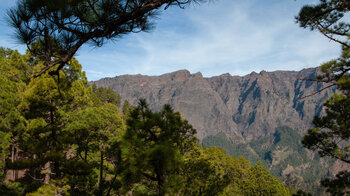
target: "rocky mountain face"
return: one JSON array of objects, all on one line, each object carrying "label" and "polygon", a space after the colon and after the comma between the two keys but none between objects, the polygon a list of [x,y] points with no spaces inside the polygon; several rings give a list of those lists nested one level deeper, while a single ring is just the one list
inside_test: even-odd
[{"label": "rocky mountain face", "polygon": [[[254,162],[256,160],[262,160],[265,165],[278,176],[281,176],[283,180],[296,184],[300,181],[305,181],[306,176],[310,176],[309,172],[311,167],[316,168],[321,168],[322,172],[312,170],[314,174],[313,182],[322,175],[331,172],[324,168],[334,164],[327,161],[318,161],[319,157],[315,154],[304,149],[300,143],[301,136],[312,126],[313,116],[322,114],[322,104],[330,95],[334,93],[336,89],[328,89],[309,97],[304,97],[310,95],[324,87],[324,84],[299,79],[312,79],[316,77],[318,71],[317,67],[298,71],[283,71],[252,73],[245,76],[232,76],[228,74],[207,78],[200,73],[191,74],[188,70],[183,70],[158,76],[130,75],[124,75],[111,78],[106,78],[93,82],[98,86],[111,88],[124,99],[136,105],[139,98],[145,98],[149,103],[152,109],[158,110],[165,104],[170,104],[186,118],[197,130],[197,136],[206,146],[214,145],[223,147],[232,155],[243,155]],[[301,160],[293,163],[287,160],[293,157]],[[309,164],[310,160],[314,161],[315,165]]]},{"label": "rocky mountain face", "polygon": [[123,100],[127,100],[132,104],[137,104],[138,99],[145,98],[153,109],[158,110],[165,104],[169,104],[182,113],[187,120],[196,128],[200,139],[222,132],[235,142],[249,142],[253,140],[273,134],[276,128],[282,126],[289,126],[296,130],[302,135],[310,126],[314,115],[319,115],[322,110],[322,104],[327,97],[334,92],[334,89],[329,89],[310,97],[304,98],[303,97],[311,94],[322,88],[324,84],[297,79],[310,78],[315,78],[317,73],[317,68],[309,68],[299,72],[291,71],[284,71],[253,73],[242,77],[225,74],[219,76],[208,78],[203,77],[201,73],[191,74],[188,70],[183,70],[159,76],[129,75],[124,75],[111,78],[105,78],[95,82],[96,85],[111,88],[121,96]]}]

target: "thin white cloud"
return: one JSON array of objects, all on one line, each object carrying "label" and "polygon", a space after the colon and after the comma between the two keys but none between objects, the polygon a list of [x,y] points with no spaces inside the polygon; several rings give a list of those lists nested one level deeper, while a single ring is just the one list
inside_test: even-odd
[{"label": "thin white cloud", "polygon": [[95,79],[100,78],[111,77],[115,76],[112,74],[108,74],[107,72],[107,74],[104,72],[97,71],[93,70],[86,70],[85,73],[89,75],[93,78],[97,78]]},{"label": "thin white cloud", "polygon": [[154,75],[185,68],[193,72],[201,71],[204,75],[209,76],[229,72],[234,75],[241,75],[252,71],[269,70],[297,70],[307,67],[316,66],[330,58],[334,58],[338,53],[338,46],[316,33],[312,33],[299,28],[294,22],[294,12],[285,13],[289,7],[280,2],[271,6],[276,10],[271,10],[266,14],[266,18],[257,18],[264,16],[266,10],[253,7],[257,1],[245,1],[240,3],[229,1],[221,1],[221,3],[199,9],[198,7],[191,9],[180,17],[187,28],[191,29],[179,29],[183,31],[174,31],[177,27],[159,28],[154,33],[134,36],[134,40],[130,40],[133,44],[135,51],[142,51],[142,55],[136,54],[129,54],[124,56],[119,53],[115,56],[118,69],[115,75],[127,72],[122,65],[128,63],[129,74],[138,73]]}]

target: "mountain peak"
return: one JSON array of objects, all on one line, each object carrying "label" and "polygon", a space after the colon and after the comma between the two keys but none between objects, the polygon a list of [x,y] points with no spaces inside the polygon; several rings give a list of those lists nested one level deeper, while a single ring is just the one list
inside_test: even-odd
[{"label": "mountain peak", "polygon": [[198,72],[193,75],[195,77],[203,78],[203,76],[201,72]]},{"label": "mountain peak", "polygon": [[233,76],[229,73],[225,73],[223,74],[222,74],[218,77],[229,77]]},{"label": "mountain peak", "polygon": [[172,72],[164,74],[162,75],[182,75],[189,76],[192,74],[186,69],[181,69],[183,70],[179,70]]}]

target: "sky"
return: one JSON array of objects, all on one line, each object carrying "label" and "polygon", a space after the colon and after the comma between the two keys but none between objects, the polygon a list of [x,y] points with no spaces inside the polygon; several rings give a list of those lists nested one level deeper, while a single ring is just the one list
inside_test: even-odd
[{"label": "sky", "polygon": [[[187,68],[191,73],[201,72],[205,77],[209,77],[228,73],[232,75],[245,75],[251,72],[286,70],[299,70],[311,67],[316,67],[323,63],[335,58],[341,54],[340,46],[324,37],[318,32],[312,32],[307,29],[300,28],[295,21],[295,17],[304,4],[318,1],[308,0],[216,0],[212,2],[199,5],[192,5],[184,9],[173,7],[162,12],[154,22],[156,28],[146,33],[128,34],[118,40],[110,41],[101,47],[96,47],[89,45],[85,45],[77,51],[76,57],[82,65],[89,81],[97,80],[101,78],[129,74],[159,75]],[[5,17],[6,10],[14,6],[16,2],[15,0],[1,0],[0,7],[0,46],[19,50],[22,54],[26,50],[25,46],[18,43],[12,35],[13,31],[5,22]]]}]

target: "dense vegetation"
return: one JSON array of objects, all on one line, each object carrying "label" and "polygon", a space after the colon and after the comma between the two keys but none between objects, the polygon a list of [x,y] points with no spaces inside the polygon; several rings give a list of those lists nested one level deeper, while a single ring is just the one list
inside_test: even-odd
[{"label": "dense vegetation", "polygon": [[121,105],[120,97],[110,90],[96,87],[90,87],[79,63],[73,58],[65,68],[60,70],[60,83],[57,75],[43,74],[39,77],[31,78],[44,66],[42,61],[31,58],[29,53],[22,55],[13,50],[0,48],[1,112],[0,127],[1,143],[0,164],[1,174],[0,195],[122,195],[131,193],[135,195],[275,195],[289,195],[289,191],[278,179],[274,177],[259,163],[253,166],[245,158],[231,157],[221,149],[216,147],[202,148],[194,135],[196,131],[178,112],[174,112],[170,106],[166,105],[158,112],[151,111],[144,100],[140,100],[139,105],[134,107],[124,102],[122,114],[119,109]]}]

